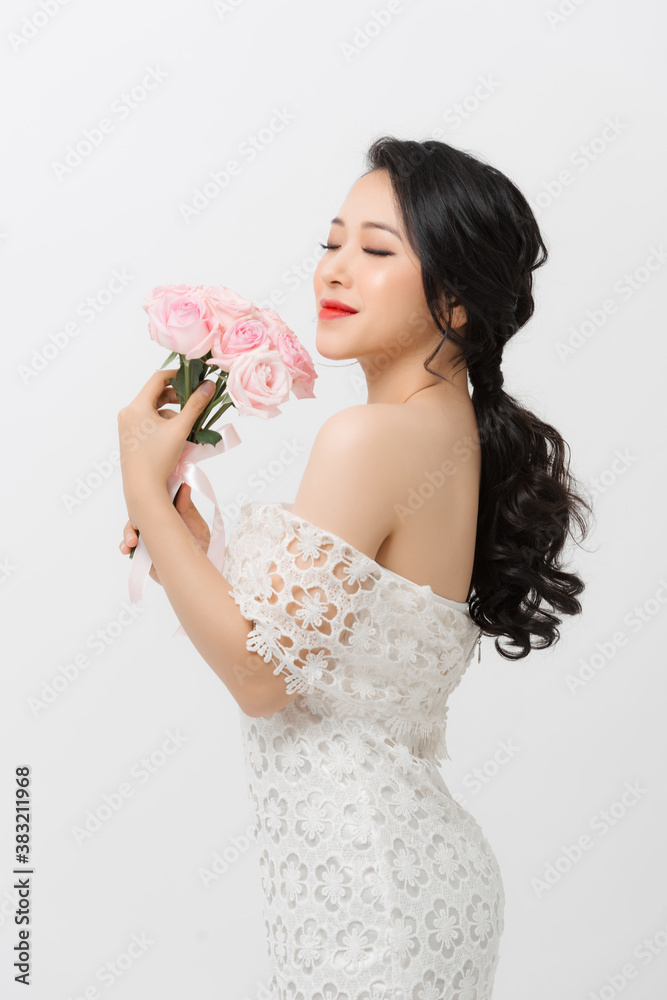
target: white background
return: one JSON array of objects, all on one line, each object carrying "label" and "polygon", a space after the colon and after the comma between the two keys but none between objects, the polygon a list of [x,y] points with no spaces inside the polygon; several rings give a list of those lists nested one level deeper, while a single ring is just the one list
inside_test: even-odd
[{"label": "white background", "polygon": [[[501,4],[402,0],[379,31],[374,14],[388,4],[156,0],[99,3],[14,2],[2,9],[2,198],[0,211],[3,329],[2,649],[0,840],[0,993],[8,997],[29,995],[14,983],[14,767],[32,767],[32,992],[35,1000],[85,997],[254,1000],[265,995],[268,967],[236,703],[186,638],[172,639],[177,620],[162,590],[152,580],[128,625],[128,558],[117,549],[126,516],[117,462],[117,414],[167,357],[149,338],[141,299],[154,285],[175,282],[223,284],[263,305],[273,303],[317,361],[316,400],[291,400],[275,421],[234,420],[244,444],[206,465],[229,531],[245,499],[293,500],[315,432],[331,412],[366,400],[359,365],[327,363],[316,354],[312,273],[331,218],[362,171],[367,145],[382,133],[413,139],[441,138],[492,163],[515,180],[532,203],[551,253],[537,277],[537,310],[504,353],[506,388],[561,432],[572,449],[572,469],[594,494],[597,522],[584,551],[571,547],[573,564],[586,582],[583,615],[563,622],[561,642],[516,664],[500,658],[487,639],[450,703],[445,781],[481,825],[500,861],[508,898],[494,1000],[657,1000],[667,984],[665,709],[664,365],[665,219],[664,6],[650,0],[564,3],[508,0]],[[242,169],[187,222],[181,209],[232,158]],[[79,164],[59,174],[57,164],[106,116],[115,126]],[[153,68],[163,78],[128,114],[112,110]],[[125,782],[133,795],[81,839],[92,816]],[[585,834],[591,847],[574,863],[565,854]],[[134,936],[152,941],[138,957],[124,961]],[[63,682],[67,665],[86,652],[89,665]],[[118,295],[106,291],[115,270],[129,277]],[[216,858],[227,858],[227,870],[204,881]],[[91,321],[80,310],[90,296],[100,310]],[[170,733],[183,740],[173,753],[160,752]],[[244,154],[251,136],[262,137],[253,159]],[[117,977],[97,978],[106,963],[116,963]],[[89,646],[98,631],[107,637],[100,653]],[[148,757],[154,772],[143,781],[138,771]],[[621,805],[627,782],[641,791]],[[276,109],[290,117],[277,131]],[[210,519],[210,504],[193,497]]]}]

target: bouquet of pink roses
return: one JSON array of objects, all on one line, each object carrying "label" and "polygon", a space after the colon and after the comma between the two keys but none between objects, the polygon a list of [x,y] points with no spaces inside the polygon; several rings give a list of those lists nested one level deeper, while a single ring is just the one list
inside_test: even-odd
[{"label": "bouquet of pink roses", "polygon": [[189,286],[181,284],[155,287],[143,306],[148,315],[150,337],[172,352],[161,368],[165,367],[178,355],[181,361],[178,376],[171,380],[182,408],[190,395],[209,374],[218,372],[215,393],[193,428],[188,441],[216,444],[221,437],[209,428],[231,404],[242,414],[266,418],[279,415],[278,405],[287,401],[290,390],[299,398],[314,398],[313,386],[316,375],[310,355],[274,309],[262,309],[229,289],[219,286]]},{"label": "bouquet of pink roses", "polygon": [[[265,419],[280,415],[279,405],[287,401],[291,390],[297,398],[314,398],[313,385],[317,377],[311,356],[274,309],[257,306],[226,287],[178,284],[155,287],[142,305],[148,314],[150,337],[171,352],[161,369],[179,357],[178,375],[170,380],[182,409],[190,396],[209,375],[215,375],[215,390],[210,401],[195,422],[179,460],[167,483],[172,501],[182,482],[187,482],[214,503],[214,527],[207,556],[217,565],[224,560],[224,527],[215,496],[207,478],[196,466],[197,462],[230,449],[241,441],[232,424],[225,424],[218,433],[212,426],[231,405],[243,416],[255,416]],[[129,555],[138,557],[130,572],[129,589],[132,602],[141,598],[151,563],[140,536],[137,545]],[[176,634],[186,634],[180,627]]]}]

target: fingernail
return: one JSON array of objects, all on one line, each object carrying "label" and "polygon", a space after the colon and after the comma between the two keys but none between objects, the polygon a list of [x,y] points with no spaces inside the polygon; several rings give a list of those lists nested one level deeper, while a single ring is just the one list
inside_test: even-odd
[{"label": "fingernail", "polygon": [[130,545],[134,540],[134,535],[131,533],[127,533],[125,536],[125,540],[126,544]]},{"label": "fingernail", "polygon": [[214,383],[209,380],[205,380],[200,384],[199,388],[202,393],[208,396],[212,396],[215,389]]}]

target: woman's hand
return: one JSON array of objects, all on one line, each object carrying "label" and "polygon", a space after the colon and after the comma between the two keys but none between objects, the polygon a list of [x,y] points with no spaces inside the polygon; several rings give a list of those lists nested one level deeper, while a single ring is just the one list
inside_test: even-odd
[{"label": "woman's hand", "polygon": [[[182,483],[175,497],[174,506],[195,539],[205,554],[207,553],[210,539],[210,530],[207,523],[201,516],[191,498],[191,487],[186,483]],[[125,540],[119,544],[120,551],[124,554],[128,554],[137,544],[136,526],[131,519],[125,524],[124,533]],[[154,566],[151,564],[150,577],[160,584],[159,578]]]},{"label": "woman's hand", "polygon": [[[180,411],[157,409],[165,404],[179,402],[173,386],[168,385],[169,379],[177,375],[178,369],[167,369],[155,372],[130,404],[118,412],[118,428],[120,447],[120,460],[124,494],[131,523],[136,526],[139,509],[143,513],[144,501],[150,506],[150,495],[166,489],[167,479],[176,466],[188,437],[197,418],[211,401],[211,395],[207,395],[200,387],[193,392]],[[201,384],[215,388],[213,382],[205,382]]]}]

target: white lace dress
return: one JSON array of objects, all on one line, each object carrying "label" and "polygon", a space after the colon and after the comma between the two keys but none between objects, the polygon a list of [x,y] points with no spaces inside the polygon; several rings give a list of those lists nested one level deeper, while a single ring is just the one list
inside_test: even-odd
[{"label": "white lace dress", "polygon": [[452,798],[437,767],[446,753],[445,728],[448,695],[460,682],[480,633],[464,605],[448,600],[382,566],[335,535],[292,513],[286,502],[246,502],[228,540],[223,574],[244,617],[254,622],[246,645],[284,676],[288,692],[300,692],[282,711],[257,719],[240,712],[249,793],[255,814],[272,995],[275,1000],[482,1000],[491,997],[502,931],[505,898],[498,862],[477,821]]}]

